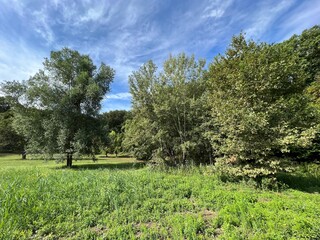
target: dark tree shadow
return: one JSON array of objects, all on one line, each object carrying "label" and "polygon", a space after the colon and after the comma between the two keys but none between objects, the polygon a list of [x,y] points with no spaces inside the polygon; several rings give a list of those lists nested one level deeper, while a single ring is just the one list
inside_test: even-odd
[{"label": "dark tree shadow", "polygon": [[117,156],[113,155],[115,156],[111,155],[106,156],[108,157],[104,156],[99,156],[98,159],[112,159],[119,158],[117,159],[121,158],[119,159],[124,158],[132,158],[132,156],[128,155],[119,155]]},{"label": "dark tree shadow", "polygon": [[278,181],[285,184],[290,188],[298,190],[309,193],[320,193],[320,177],[318,177],[310,175],[294,174],[286,173],[279,173],[277,177]]},{"label": "dark tree shadow", "polygon": [[[135,162],[129,163],[125,162],[127,163],[100,163],[84,164],[76,165],[76,164],[72,166],[71,170],[90,170],[109,169],[117,169],[121,170],[138,169],[142,168],[146,165],[145,164],[144,162]],[[56,167],[56,169],[68,169],[67,166],[63,166],[61,167]]]},{"label": "dark tree shadow", "polygon": [[0,157],[7,157],[20,155],[19,156],[21,159],[21,153],[0,153]]}]

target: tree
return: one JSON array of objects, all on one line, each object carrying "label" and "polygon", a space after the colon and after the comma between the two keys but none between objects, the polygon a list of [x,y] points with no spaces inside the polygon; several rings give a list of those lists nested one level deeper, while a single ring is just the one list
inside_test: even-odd
[{"label": "tree", "polygon": [[10,110],[10,106],[8,102],[6,101],[4,97],[0,97],[0,113],[6,112]]},{"label": "tree", "polygon": [[7,82],[3,85],[3,89],[15,104],[14,109],[16,116],[14,124],[16,129],[26,137],[27,141],[27,150],[31,153],[49,154],[51,156],[56,153],[63,154],[67,159],[67,166],[72,167],[72,158],[74,153],[89,154],[93,155],[98,144],[100,131],[97,116],[101,106],[100,103],[104,96],[109,90],[110,84],[114,76],[114,70],[103,63],[97,68],[88,55],[82,55],[78,52],[64,47],[61,51],[52,51],[49,59],[45,59],[42,69],[27,81],[21,83],[17,82]]},{"label": "tree", "polygon": [[307,75],[306,78],[306,82],[309,84],[315,81],[316,76],[320,74],[320,26],[317,25],[309,29],[304,30],[301,35],[294,35],[288,40],[279,45],[285,45],[291,48],[292,53],[296,55],[300,58],[300,63],[303,64]]},{"label": "tree", "polygon": [[[122,151],[122,146],[123,136],[125,121],[130,118],[130,113],[129,111],[121,110],[113,110],[115,111],[110,111],[102,114],[100,117],[101,121],[103,125],[103,132],[105,136],[103,144],[103,148],[105,149],[106,155],[107,157],[108,152],[115,153],[117,154],[118,152]],[[117,139],[116,141],[114,140]]]},{"label": "tree", "polygon": [[118,133],[113,130],[108,135],[110,143],[109,144],[109,148],[110,152],[116,154],[116,158],[118,155],[118,153],[122,151],[122,143],[123,133]]},{"label": "tree", "polygon": [[123,144],[125,151],[132,152],[137,159],[144,160],[149,160],[152,158],[153,152],[156,148],[156,143],[154,140],[154,136],[157,131],[153,123],[154,121],[154,114],[152,101],[154,88],[153,87],[157,77],[156,75],[157,67],[152,61],[149,61],[142,66],[141,66],[139,70],[132,73],[129,77],[130,92],[132,95],[132,119],[127,120],[125,124],[125,130]]},{"label": "tree", "polygon": [[159,140],[161,146],[158,150],[158,155],[163,159],[169,162],[177,164],[188,164],[192,162],[198,163],[207,161],[210,156],[210,145],[206,141],[202,134],[202,129],[201,129],[203,117],[206,112],[206,106],[201,104],[202,97],[205,91],[206,85],[204,74],[205,60],[196,61],[194,56],[188,57],[183,53],[175,57],[170,56],[163,64],[163,70],[159,75],[158,80],[155,85],[154,110],[156,118],[156,125],[158,129],[156,136]]},{"label": "tree", "polygon": [[221,155],[216,164],[233,175],[247,176],[257,178],[264,176],[270,176],[282,169],[284,160],[280,155],[289,151],[289,145],[303,141],[303,132],[316,123],[313,118],[312,109],[308,106],[308,101],[303,92],[306,86],[306,73],[300,63],[300,58],[284,45],[270,45],[263,43],[258,44],[252,41],[246,41],[244,35],[242,34],[233,39],[224,56],[218,55],[210,66],[209,72],[210,90],[208,101],[212,108],[212,114],[220,131],[211,133],[211,142]]},{"label": "tree", "polygon": [[22,151],[23,149],[24,144],[24,140],[22,136],[17,133],[13,128],[12,124],[14,117],[9,104],[5,99],[4,97],[0,97],[0,151],[3,152],[7,152]]},{"label": "tree", "polygon": [[102,114],[101,119],[102,117],[102,120],[109,130],[110,131],[114,131],[118,133],[122,132],[123,131],[122,128],[124,126],[125,122],[129,117],[130,119],[130,112],[125,110],[113,110],[115,111],[110,111]]},{"label": "tree", "polygon": [[125,131],[124,133],[123,146],[126,152],[132,152],[134,157],[140,160],[144,160],[146,161],[152,159],[154,151],[157,147],[157,143],[154,138],[155,131],[153,124],[150,119],[138,113],[131,119],[125,122]]},{"label": "tree", "polygon": [[203,117],[206,111],[206,106],[202,104],[202,98],[205,88],[204,69],[205,61],[201,60],[197,61],[193,57],[187,57],[184,53],[174,57],[170,56],[168,60],[164,62],[162,71],[157,75],[156,73],[157,67],[150,61],[143,66],[129,77],[130,88],[133,99],[133,119],[126,124],[125,142],[134,147],[137,155],[143,156],[144,159],[159,158],[170,164],[187,164],[191,162],[203,162],[210,159],[210,145],[203,136],[201,127],[203,123]]},{"label": "tree", "polygon": [[[310,105],[318,110],[316,116],[318,118],[317,122],[320,122],[320,76],[320,26],[318,25],[303,31],[301,35],[294,35],[288,40],[279,44],[286,46],[291,50],[292,54],[295,54],[299,56],[301,66],[305,71],[307,75],[306,80],[307,85],[305,91],[305,96],[311,100]],[[317,127],[311,126],[309,130],[305,135],[306,138],[313,139],[309,144],[300,146],[295,146],[290,149],[289,155],[294,156],[297,161],[308,161],[308,162],[319,159],[320,155],[320,123]]]}]

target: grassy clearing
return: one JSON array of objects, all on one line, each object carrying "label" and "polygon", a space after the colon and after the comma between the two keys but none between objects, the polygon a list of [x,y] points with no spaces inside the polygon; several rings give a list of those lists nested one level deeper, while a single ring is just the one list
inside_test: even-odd
[{"label": "grassy clearing", "polygon": [[[88,157],[78,161],[76,160],[73,161],[73,165],[74,169],[85,169],[114,168],[121,169],[128,168],[143,166],[143,162],[137,161],[133,158],[127,157],[126,156],[117,158],[114,156],[107,157],[100,155],[98,157],[98,161],[94,162]],[[54,169],[65,168],[66,163],[57,162],[53,160],[52,161],[38,160],[22,160],[21,155],[0,153],[0,168],[19,168],[30,167],[45,168]]]},{"label": "grassy clearing", "polygon": [[[23,161],[14,155],[0,156],[0,239],[164,239],[168,238],[175,239],[320,239],[320,194],[320,179],[317,167],[305,168],[291,176],[282,175],[280,178],[293,186],[279,192],[257,189],[247,183],[223,183],[205,168],[196,168],[189,170],[174,170],[166,172],[154,171],[144,168],[132,159],[101,159],[96,163],[88,161],[75,162],[76,169],[65,169],[63,164],[29,160]],[[306,179],[301,183],[295,182],[296,179]],[[305,180],[311,179],[312,186]]]}]

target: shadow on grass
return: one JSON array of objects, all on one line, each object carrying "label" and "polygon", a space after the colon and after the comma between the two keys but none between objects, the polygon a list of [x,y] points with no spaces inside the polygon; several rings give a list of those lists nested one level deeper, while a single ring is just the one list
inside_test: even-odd
[{"label": "shadow on grass", "polygon": [[6,157],[17,156],[21,158],[21,154],[19,153],[0,153],[0,157]]},{"label": "shadow on grass", "polygon": [[280,173],[277,177],[277,179],[281,182],[285,184],[290,188],[310,193],[320,193],[320,177],[318,177],[311,175],[294,174],[284,173]]},{"label": "shadow on grass", "polygon": [[119,159],[124,158],[134,158],[132,156],[128,155],[119,155],[117,156],[113,155],[115,156],[111,155],[106,156],[108,157],[104,156],[100,156],[97,158],[101,159],[105,159],[116,158],[121,158]]},{"label": "shadow on grass", "polygon": [[[146,165],[145,164],[144,162],[134,162],[132,163],[97,163],[87,164],[73,165],[71,169],[72,170],[89,170],[108,169],[117,169],[121,170],[138,169],[142,168]],[[55,169],[69,169],[65,166],[61,166],[63,167],[58,167]]]}]

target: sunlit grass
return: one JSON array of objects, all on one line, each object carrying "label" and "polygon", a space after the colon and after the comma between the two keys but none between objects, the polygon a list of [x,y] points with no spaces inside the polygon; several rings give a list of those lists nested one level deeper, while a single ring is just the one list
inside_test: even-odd
[{"label": "sunlit grass", "polygon": [[317,192],[320,180],[315,177],[313,190],[308,188],[296,190],[289,187],[280,191],[259,190],[247,183],[222,183],[215,174],[211,174],[205,167],[186,170],[172,170],[165,172],[149,169],[132,159],[99,157],[98,162],[90,160],[74,161],[74,169],[64,169],[65,163],[56,164],[54,161],[22,160],[16,155],[0,156],[0,239],[158,239],[320,239],[319,219],[320,215],[320,196]]},{"label": "sunlit grass", "polygon": [[[54,160],[35,160],[27,158],[26,160],[22,160],[21,155],[15,154],[10,154],[0,153],[0,168],[12,167],[16,168],[29,167],[35,167],[56,168],[63,167],[67,164],[64,162],[58,162]],[[126,157],[127,156],[121,157],[116,157],[113,155],[106,157],[102,155],[97,156],[97,161],[93,161],[90,157],[84,157],[80,160],[74,159],[73,161],[73,165],[75,168],[84,167],[93,168],[97,168],[102,167],[107,165],[111,165],[110,167],[118,165],[121,167],[121,164],[129,164],[127,163],[134,164],[134,163],[138,164],[142,161],[138,161],[134,158]]]}]

